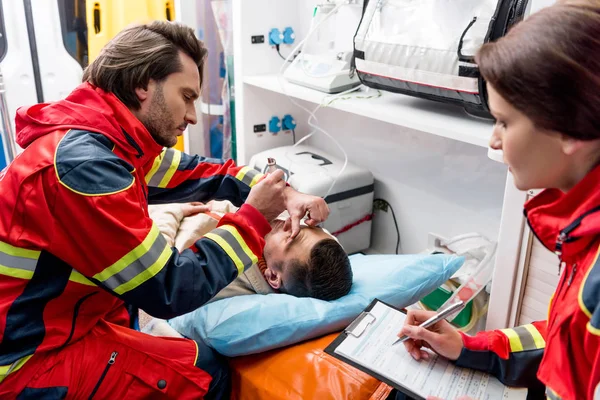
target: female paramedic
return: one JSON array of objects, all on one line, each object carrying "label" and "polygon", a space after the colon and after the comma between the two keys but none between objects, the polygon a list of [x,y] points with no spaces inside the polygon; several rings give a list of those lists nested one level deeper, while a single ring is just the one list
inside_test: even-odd
[{"label": "female paramedic", "polygon": [[404,345],[416,360],[428,356],[421,347],[428,347],[460,366],[490,372],[507,385],[545,389],[548,399],[600,399],[600,215],[600,0],[573,0],[559,2],[534,14],[511,30],[506,37],[482,47],[475,60],[488,84],[489,104],[496,122],[489,146],[502,150],[518,189],[548,188],[524,205],[527,222],[541,243],[556,254],[560,282],[550,303],[548,320],[517,328],[484,332],[471,337],[460,333],[445,320],[426,330],[415,326],[431,316],[431,312],[415,311],[409,313],[406,324],[399,333],[411,337]]}]

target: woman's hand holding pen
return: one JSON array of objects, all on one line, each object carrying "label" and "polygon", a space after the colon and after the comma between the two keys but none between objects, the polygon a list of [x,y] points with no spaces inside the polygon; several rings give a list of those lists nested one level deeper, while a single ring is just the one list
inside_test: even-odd
[{"label": "woman's hand holding pen", "polygon": [[426,359],[430,356],[426,351],[422,350],[423,346],[429,348],[438,354],[450,360],[456,360],[459,356],[464,346],[461,335],[450,323],[445,320],[436,323],[426,328],[417,326],[436,314],[434,311],[410,310],[407,315],[404,326],[397,336],[407,335],[410,338],[404,342],[404,346],[415,360]]}]

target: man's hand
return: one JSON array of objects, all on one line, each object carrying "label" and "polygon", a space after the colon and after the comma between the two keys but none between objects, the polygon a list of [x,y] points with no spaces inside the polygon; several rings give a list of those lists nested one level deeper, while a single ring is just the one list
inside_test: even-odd
[{"label": "man's hand", "polygon": [[183,217],[187,217],[201,213],[209,212],[211,210],[210,206],[200,202],[189,202],[191,203],[187,203],[181,204],[181,209],[183,213]]},{"label": "man's hand", "polygon": [[407,350],[415,360],[427,359],[430,355],[421,348],[425,347],[430,348],[438,354],[450,360],[456,360],[460,355],[464,346],[460,333],[448,322],[443,320],[427,328],[417,326],[436,314],[434,311],[412,310],[408,311],[405,324],[398,336],[407,335],[410,339],[403,342]]},{"label": "man's hand", "polygon": [[291,218],[286,221],[286,224],[291,224],[291,233],[290,240],[296,237],[300,230],[300,221],[307,215],[306,224],[310,226],[314,226],[326,220],[329,215],[329,209],[323,198],[298,192],[290,187],[286,187],[285,192],[285,206],[289,213]]},{"label": "man's hand", "polygon": [[284,174],[282,170],[277,170],[269,174],[252,188],[247,198],[246,203],[257,209],[269,222],[276,218],[279,214],[285,210],[285,206],[284,189],[286,189],[286,184],[283,178]]}]

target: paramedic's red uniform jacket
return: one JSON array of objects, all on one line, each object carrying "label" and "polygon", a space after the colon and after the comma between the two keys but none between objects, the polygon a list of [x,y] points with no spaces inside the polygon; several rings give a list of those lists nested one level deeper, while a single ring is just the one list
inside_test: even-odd
[{"label": "paramedic's red uniform jacket", "polygon": [[557,267],[561,265],[562,275],[550,305],[548,321],[539,322],[515,328],[481,333],[474,337],[463,335],[465,347],[457,363],[462,366],[485,370],[494,374],[507,384],[518,386],[534,385],[537,377],[546,387],[546,393],[549,399],[595,399],[600,397],[600,261],[598,257],[600,244],[600,167],[596,167],[584,180],[566,194],[556,189],[544,191],[526,204],[525,213],[529,224],[538,239],[550,250],[558,254]]},{"label": "paramedic's red uniform jacket", "polygon": [[[17,117],[18,143],[26,149],[0,176],[0,386],[0,398],[10,398],[9,393],[18,393],[29,380],[39,378],[53,361],[49,360],[91,335],[103,336],[105,346],[80,348],[78,357],[94,357],[101,372],[107,364],[121,369],[123,385],[133,385],[128,373],[146,368],[151,376],[135,376],[154,387],[166,368],[182,375],[159,391],[180,398],[200,398],[208,386],[211,377],[194,366],[197,348],[193,341],[155,338],[124,328],[131,322],[124,303],[138,307],[157,317],[171,318],[198,308],[255,262],[264,245],[263,237],[271,229],[263,216],[251,206],[243,205],[237,213],[224,216],[217,228],[181,254],[169,247],[148,215],[147,203],[206,201],[214,198],[229,200],[239,207],[260,175],[248,168],[236,167],[233,162],[192,157],[172,149],[164,149],[155,142],[147,130],[117,98],[85,83],[63,101],[20,109]],[[118,355],[111,365],[111,341],[120,342],[147,353],[152,360],[138,359],[128,372],[125,355]],[[91,392],[98,377],[98,372],[90,372],[89,383]],[[124,392],[111,394],[112,398],[130,397]]]}]

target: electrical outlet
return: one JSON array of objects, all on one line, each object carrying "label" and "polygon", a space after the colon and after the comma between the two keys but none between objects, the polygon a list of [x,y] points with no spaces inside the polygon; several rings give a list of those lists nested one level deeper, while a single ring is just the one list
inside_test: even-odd
[{"label": "electrical outlet", "polygon": [[293,44],[296,37],[293,28],[290,27],[286,27],[283,32],[283,38],[282,42],[285,44]]},{"label": "electrical outlet", "polygon": [[265,36],[263,35],[255,35],[251,36],[251,42],[254,44],[260,44],[265,42]]},{"label": "electrical outlet", "polygon": [[278,116],[273,116],[269,121],[268,125],[269,129],[269,132],[275,135],[281,131],[281,121]]},{"label": "electrical outlet", "polygon": [[258,124],[253,126],[254,132],[255,133],[257,133],[266,132],[267,128],[266,129],[266,124]]},{"label": "electrical outlet", "polygon": [[268,36],[269,40],[269,45],[273,46],[281,44],[284,38],[284,36],[282,32],[278,29],[276,28],[272,28],[274,29],[271,29]]},{"label": "electrical outlet", "polygon": [[282,130],[286,131],[290,131],[295,129],[296,127],[296,122],[293,117],[289,114],[286,114],[282,119]]},{"label": "electrical outlet", "polygon": [[385,202],[385,201],[378,199],[373,201],[373,209],[376,210],[380,210],[386,212],[388,211],[388,203]]}]

